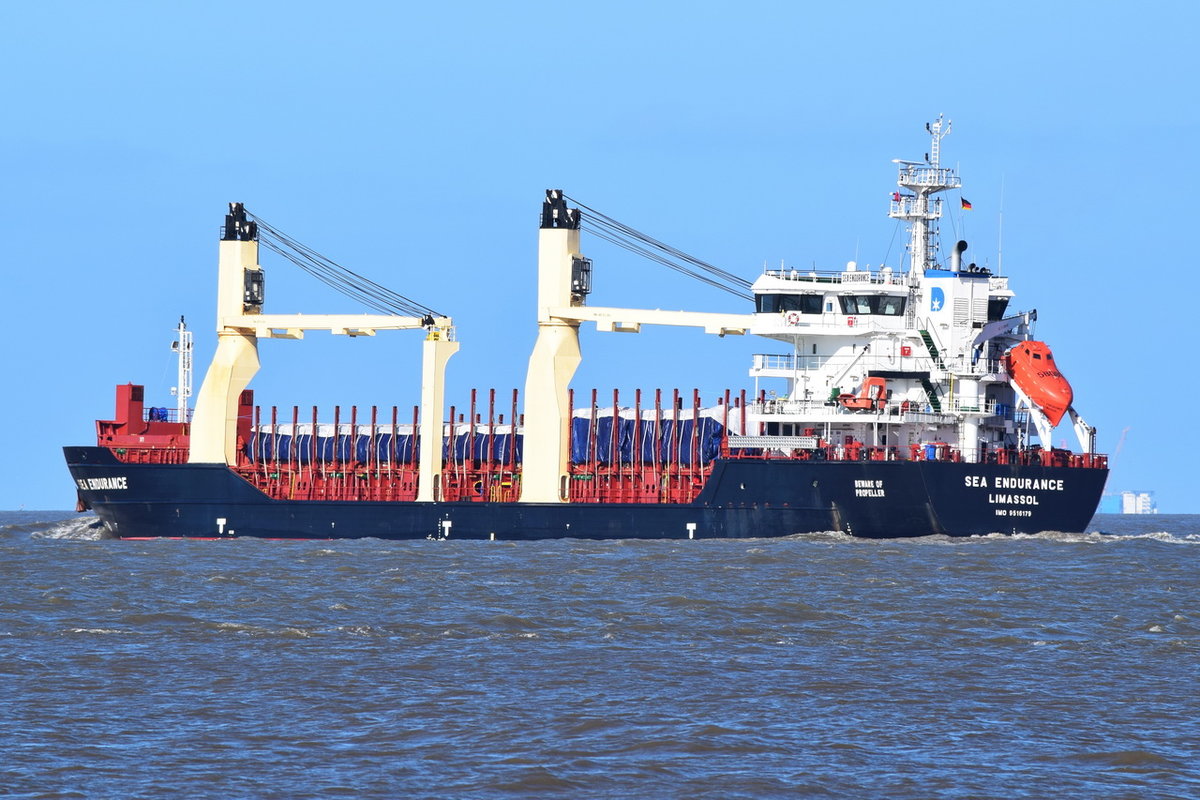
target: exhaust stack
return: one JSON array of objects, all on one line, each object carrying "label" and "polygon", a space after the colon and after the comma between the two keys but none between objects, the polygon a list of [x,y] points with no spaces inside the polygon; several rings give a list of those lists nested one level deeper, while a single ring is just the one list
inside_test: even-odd
[{"label": "exhaust stack", "polygon": [[960,271],[962,254],[968,247],[968,243],[964,240],[958,240],[951,255],[951,271],[956,273]]}]

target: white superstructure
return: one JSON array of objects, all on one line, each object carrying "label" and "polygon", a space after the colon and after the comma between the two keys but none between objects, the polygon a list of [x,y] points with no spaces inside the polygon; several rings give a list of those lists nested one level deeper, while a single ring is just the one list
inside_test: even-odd
[{"label": "white superstructure", "polygon": [[[862,267],[851,261],[842,270],[769,269],[752,285],[757,310],[749,332],[779,342],[777,351],[755,355],[750,374],[758,384],[774,378],[775,391],[763,391],[748,411],[751,424],[783,450],[812,448],[817,438],[829,444],[887,448],[876,457],[910,457],[938,444],[964,461],[977,461],[1006,448],[1027,448],[1036,436],[1044,449],[1050,449],[1052,426],[1044,413],[1009,379],[1003,355],[1018,342],[1029,340],[1037,312],[1011,312],[1008,279],[961,260],[968,244],[961,240],[952,248],[948,264],[940,263],[937,221],[943,213],[940,193],[961,186],[956,170],[940,165],[941,140],[951,129],[941,117],[926,127],[933,141],[926,162],[899,161],[898,189],[893,193],[888,215],[909,223],[908,267]],[[1094,431],[1069,409],[1082,452],[1093,453]]]}]

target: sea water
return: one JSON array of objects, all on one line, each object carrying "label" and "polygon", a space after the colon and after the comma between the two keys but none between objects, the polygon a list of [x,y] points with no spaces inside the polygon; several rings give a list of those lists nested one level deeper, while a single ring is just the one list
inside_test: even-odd
[{"label": "sea water", "polygon": [[93,517],[8,511],[0,515],[0,796],[23,798],[629,797],[1044,798],[1192,798],[1200,796],[1200,548],[1200,516],[1097,517],[1087,534],[860,541],[835,533],[760,540],[477,542],[120,541],[101,539]]}]

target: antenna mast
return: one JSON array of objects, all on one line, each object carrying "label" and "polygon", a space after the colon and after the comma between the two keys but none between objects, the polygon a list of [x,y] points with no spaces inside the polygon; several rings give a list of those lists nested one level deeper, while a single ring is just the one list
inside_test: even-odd
[{"label": "antenna mast", "polygon": [[952,123],[940,116],[932,123],[927,123],[926,128],[931,136],[931,147],[924,163],[897,160],[900,166],[897,184],[904,191],[894,192],[888,216],[909,222],[910,234],[910,281],[916,281],[919,271],[937,268],[938,236],[937,220],[942,216],[942,199],[932,196],[943,191],[960,187],[961,183],[955,169],[940,167],[941,139],[950,133]]},{"label": "antenna mast", "polygon": [[998,218],[998,240],[997,263],[997,275],[1003,276],[1002,246],[1003,242],[1003,217],[1004,195],[1004,177],[1002,174],[1000,197],[1000,204]]},{"label": "antenna mast", "polygon": [[171,391],[177,398],[177,418],[179,422],[189,422],[189,399],[192,395],[192,377],[193,335],[186,327],[185,319],[181,315],[177,331],[177,340],[173,342],[172,349],[178,353],[178,371],[177,384]]}]

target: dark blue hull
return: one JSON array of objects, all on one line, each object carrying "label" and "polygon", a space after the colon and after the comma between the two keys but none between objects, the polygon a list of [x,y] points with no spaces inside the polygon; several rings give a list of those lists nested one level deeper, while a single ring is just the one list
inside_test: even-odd
[{"label": "dark blue hull", "polygon": [[326,539],[373,537],[384,539],[440,538],[530,540],[554,538],[635,539],[740,538],[783,536],[805,532],[839,531],[872,538],[1084,530],[1097,508],[1107,475],[1106,469],[905,461],[718,460],[700,496],[690,504],[536,504],[477,502],[286,501],[267,497],[223,465],[191,464],[173,465],[120,463],[105,447],[67,447],[64,453],[81,498],[118,537],[243,537]]}]

